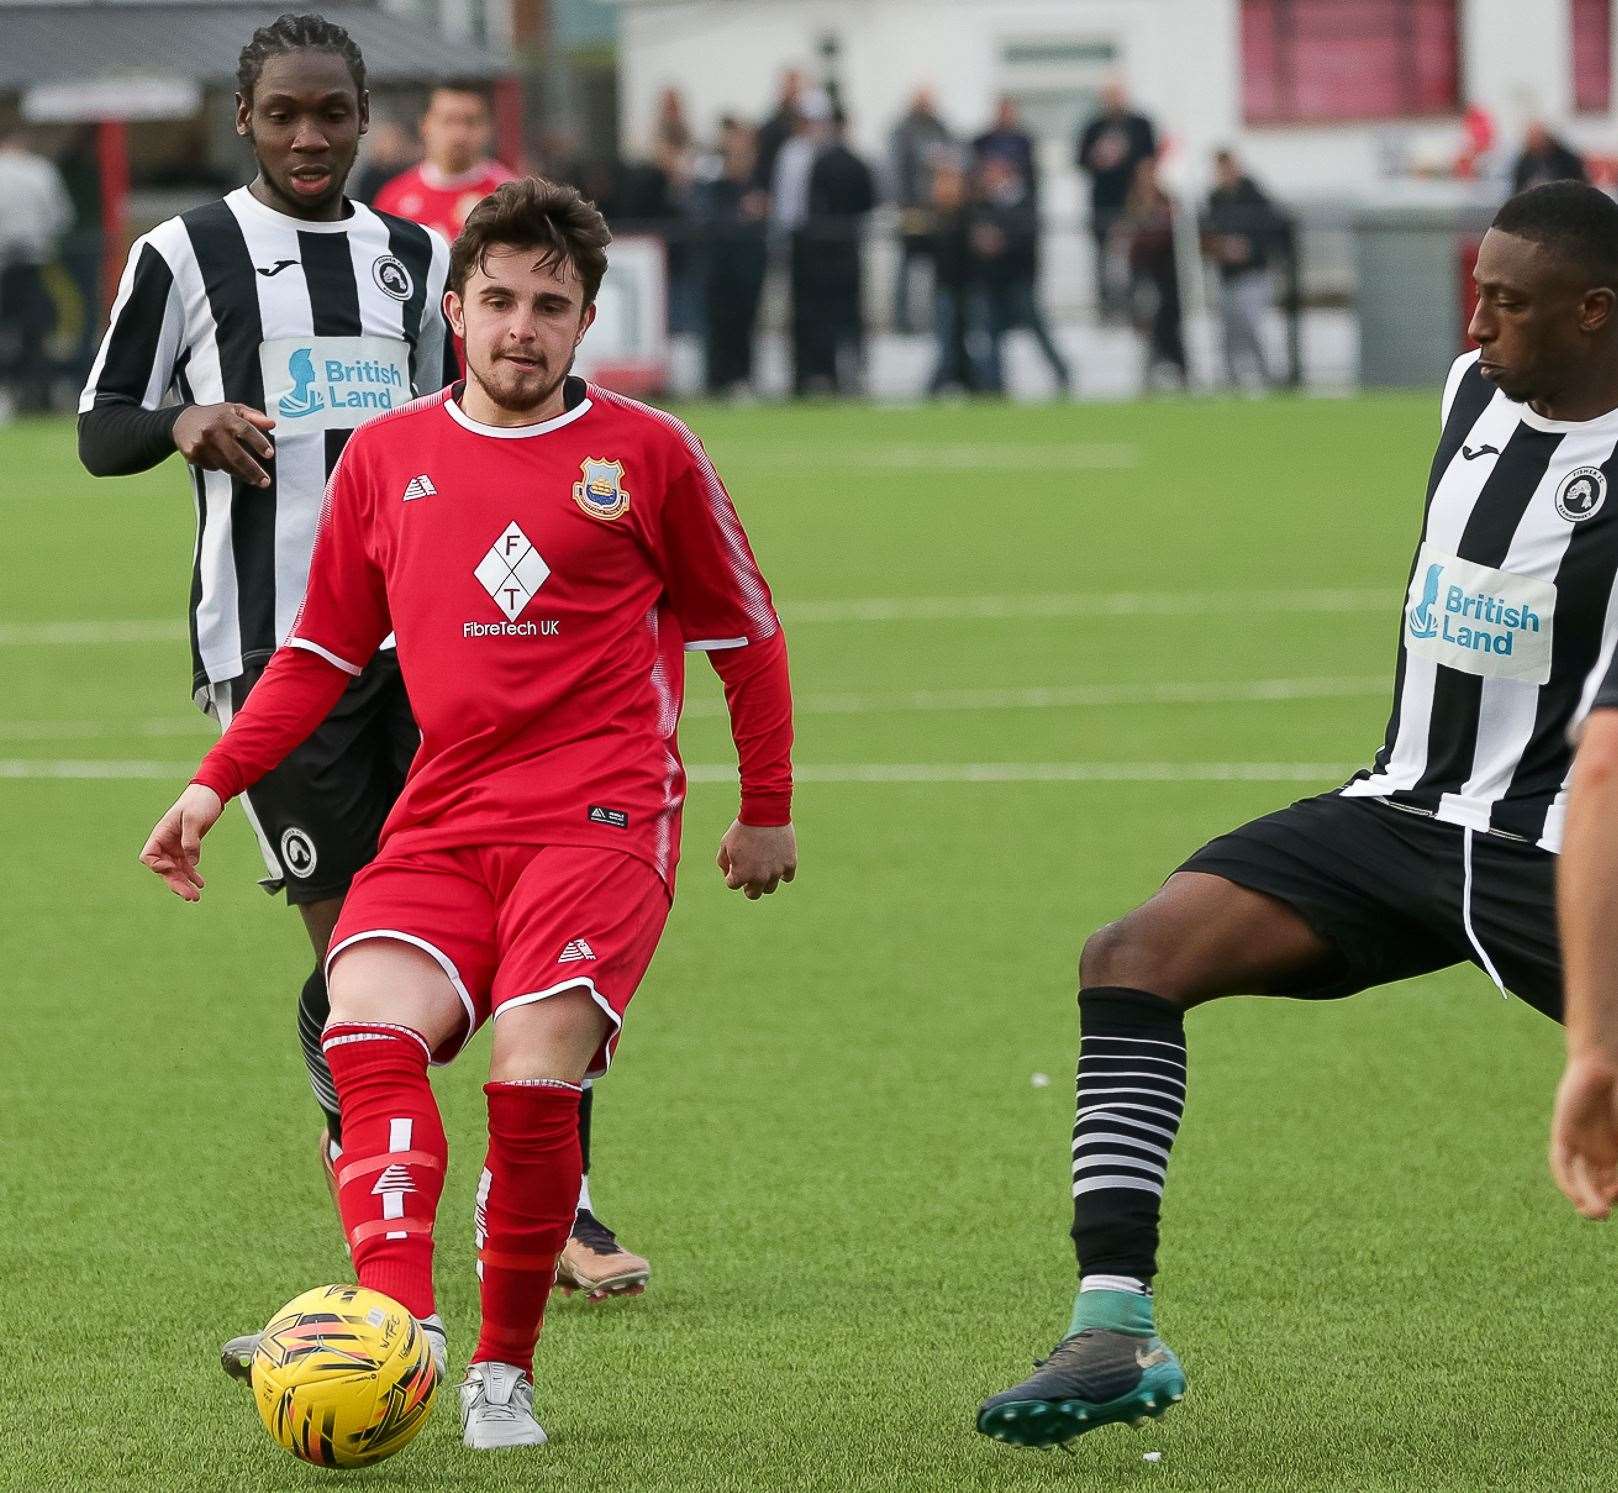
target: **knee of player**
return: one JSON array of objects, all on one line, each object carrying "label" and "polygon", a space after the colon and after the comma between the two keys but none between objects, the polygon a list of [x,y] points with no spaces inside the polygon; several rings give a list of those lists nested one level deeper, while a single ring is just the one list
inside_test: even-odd
[{"label": "knee of player", "polygon": [[1156,941],[1151,935],[1150,921],[1136,912],[1102,926],[1087,937],[1080,956],[1080,987],[1115,986],[1152,990],[1158,982],[1155,973],[1162,963]]},{"label": "knee of player", "polygon": [[611,1029],[611,1021],[585,989],[571,989],[531,1002],[513,1001],[496,1013],[491,1047],[490,1078],[497,1082],[549,1080],[580,1084]]}]

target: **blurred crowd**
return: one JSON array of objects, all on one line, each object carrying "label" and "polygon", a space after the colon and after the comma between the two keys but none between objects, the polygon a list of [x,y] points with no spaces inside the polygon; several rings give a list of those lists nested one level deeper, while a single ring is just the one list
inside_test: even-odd
[{"label": "blurred crowd", "polygon": [[[565,133],[542,137],[530,168],[580,186],[600,204],[618,234],[652,234],[666,246],[669,332],[699,341],[707,392],[725,398],[760,392],[756,353],[767,305],[786,334],[793,394],[855,396],[863,392],[872,324],[931,344],[925,393],[1004,394],[1008,338],[1028,336],[1058,396],[1075,392],[1074,340],[1064,352],[1041,300],[1041,257],[1052,234],[1090,234],[1097,322],[1133,327],[1140,341],[1142,388],[1189,383],[1182,291],[1200,259],[1217,321],[1223,375],[1228,387],[1265,390],[1287,378],[1272,340],[1278,286],[1297,283],[1293,224],[1229,149],[1211,160],[1212,191],[1192,212],[1164,186],[1159,171],[1165,147],[1155,122],[1133,107],[1121,83],[1108,84],[1061,165],[1079,172],[1088,193],[1086,229],[1055,222],[1042,200],[1041,152],[1010,97],[972,134],[946,125],[931,88],[917,88],[887,134],[883,157],[866,160],[849,142],[848,120],[837,94],[788,69],[766,118],[723,117],[707,139],[691,121],[679,89],[662,92],[646,158],[615,162],[585,158]],[[84,191],[83,141],[53,151],[17,132],[0,139],[0,412],[43,409],[84,374],[98,319],[99,220],[93,184]],[[479,85],[445,81],[429,91],[419,119],[375,118],[349,194],[455,236],[473,204],[512,173],[493,157],[491,104]],[[1588,173],[1583,159],[1542,124],[1533,124],[1510,164],[1510,190]],[[1494,148],[1492,128],[1468,112],[1472,157]],[[880,235],[889,253],[868,253]]]},{"label": "blurred crowd", "polygon": [[[959,134],[944,121],[931,88],[918,88],[888,134],[885,158],[867,161],[848,144],[848,121],[836,95],[788,69],[771,113],[758,123],[727,115],[710,145],[699,139],[676,88],[662,94],[650,156],[609,182],[591,183],[615,225],[656,232],[669,246],[672,330],[702,337],[708,391],[718,397],[753,389],[755,335],[772,266],[779,264],[791,353],[791,387],[796,395],[861,393],[869,317],[904,335],[931,337],[934,350],[925,392],[998,396],[1006,391],[1006,342],[1016,332],[1029,336],[1059,396],[1075,392],[1075,373],[1054,334],[1041,297],[1041,251],[1052,228],[1042,202],[1040,151],[1012,98],[1002,98],[980,132]],[[1144,384],[1187,384],[1188,368],[1182,321],[1182,224],[1158,177],[1159,135],[1152,121],[1132,108],[1122,85],[1113,83],[1072,144],[1071,164],[1088,181],[1099,320],[1130,324],[1140,333]],[[1278,377],[1264,332],[1274,260],[1290,251],[1289,224],[1227,150],[1215,162],[1216,185],[1201,219],[1200,240],[1218,281],[1227,374],[1232,382],[1267,388]],[[866,287],[871,216],[880,207],[894,239],[892,284]],[[1200,228],[1191,224],[1193,255]]]}]

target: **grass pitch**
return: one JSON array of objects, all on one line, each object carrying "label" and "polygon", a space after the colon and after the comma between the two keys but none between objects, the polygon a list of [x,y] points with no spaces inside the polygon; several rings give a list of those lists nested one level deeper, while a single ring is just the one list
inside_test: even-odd
[{"label": "grass pitch", "polygon": [[[972,1434],[977,1400],[1019,1377],[1064,1328],[1072,1284],[1067,1192],[1076,951],[1086,930],[1129,907],[1208,835],[1340,778],[1380,740],[1405,573],[1437,421],[1433,394],[1335,403],[690,412],[734,491],[786,616],[800,705],[799,883],[760,906],[726,895],[709,861],[735,800],[722,771],[696,774],[679,904],[598,1104],[595,1189],[601,1213],[655,1263],[652,1291],[635,1303],[554,1306],[541,1350],[539,1405],[554,1444],[540,1454],[474,1457],[461,1449],[449,1396],[415,1446],[360,1478],[368,1488],[773,1489],[1555,1489],[1611,1486],[1613,1241],[1560,1203],[1541,1162],[1560,1034],[1469,967],[1333,1005],[1227,1001],[1192,1016],[1190,1101],[1168,1189],[1159,1322],[1192,1379],[1187,1404],[1149,1431],[1101,1430],[1067,1455],[1012,1452]],[[334,1480],[276,1450],[214,1360],[217,1342],[347,1269],[314,1154],[316,1123],[293,1038],[293,1000],[310,960],[297,918],[256,890],[257,850],[236,811],[208,843],[206,900],[186,908],[134,864],[135,851],[211,736],[189,704],[182,618],[192,516],[177,461],[139,478],[94,483],[78,470],[63,421],[0,430],[0,520],[8,551],[0,620],[0,798],[6,987],[0,1187],[0,1487],[23,1489],[312,1489]],[[469,1208],[481,1157],[483,1039],[437,1082],[454,1150],[442,1214],[439,1284],[455,1357],[474,1333]],[[731,762],[717,684],[697,660],[683,742],[689,764]]]}]

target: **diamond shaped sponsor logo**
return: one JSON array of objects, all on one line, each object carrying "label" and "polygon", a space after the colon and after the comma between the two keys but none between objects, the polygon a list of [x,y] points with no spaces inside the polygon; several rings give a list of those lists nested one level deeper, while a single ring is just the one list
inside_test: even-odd
[{"label": "diamond shaped sponsor logo", "polygon": [[549,567],[514,520],[495,542],[475,569],[475,577],[489,594],[509,622],[514,622],[551,573]]}]

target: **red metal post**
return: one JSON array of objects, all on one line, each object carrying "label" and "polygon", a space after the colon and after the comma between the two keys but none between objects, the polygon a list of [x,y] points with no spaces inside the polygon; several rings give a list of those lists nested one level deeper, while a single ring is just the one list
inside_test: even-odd
[{"label": "red metal post", "polygon": [[96,124],[96,137],[103,243],[101,286],[102,310],[109,309],[115,297],[122,266],[128,246],[126,242],[130,178],[127,127],[122,119],[105,119]]}]

